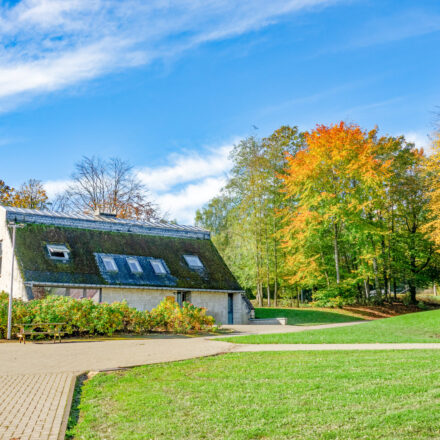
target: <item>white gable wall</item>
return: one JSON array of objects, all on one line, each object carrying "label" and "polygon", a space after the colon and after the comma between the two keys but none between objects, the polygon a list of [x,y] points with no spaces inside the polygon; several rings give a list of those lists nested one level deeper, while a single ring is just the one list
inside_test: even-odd
[{"label": "white gable wall", "polygon": [[[0,239],[2,242],[2,264],[0,276],[0,292],[3,291],[9,293],[10,289],[11,277],[12,249],[12,241],[8,229],[6,218],[6,209],[0,209]],[[14,279],[13,294],[14,298],[27,299],[25,287],[17,263],[17,259],[15,257],[14,268]]]}]

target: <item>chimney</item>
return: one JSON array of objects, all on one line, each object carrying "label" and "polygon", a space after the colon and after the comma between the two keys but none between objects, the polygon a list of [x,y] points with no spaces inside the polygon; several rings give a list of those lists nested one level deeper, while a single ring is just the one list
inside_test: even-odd
[{"label": "chimney", "polygon": [[105,212],[98,209],[96,209],[94,213],[96,217],[112,218],[116,218],[117,216],[117,214],[112,212]]}]

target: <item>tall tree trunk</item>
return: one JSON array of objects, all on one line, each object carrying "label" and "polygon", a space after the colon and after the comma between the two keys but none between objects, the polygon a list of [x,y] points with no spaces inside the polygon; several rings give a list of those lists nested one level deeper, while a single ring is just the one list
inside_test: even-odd
[{"label": "tall tree trunk", "polygon": [[274,307],[277,307],[278,287],[278,264],[277,247],[277,243],[275,239],[274,241]]},{"label": "tall tree trunk", "polygon": [[266,267],[267,275],[266,279],[267,283],[267,304],[269,308],[271,306],[270,285],[270,267],[269,248],[268,229],[266,224],[265,234],[266,244]]},{"label": "tall tree trunk", "polygon": [[259,307],[263,307],[263,295],[261,282],[258,282],[258,287],[257,285],[258,293],[258,297]]},{"label": "tall tree trunk", "polygon": [[369,300],[370,296],[370,290],[369,281],[369,277],[367,277],[364,281],[365,293],[365,297],[367,301]]},{"label": "tall tree trunk", "polygon": [[394,276],[393,279],[393,288],[394,300],[397,300],[397,289],[396,280]]},{"label": "tall tree trunk", "polygon": [[330,287],[330,282],[327,270],[324,268],[326,267],[325,262],[324,256],[322,252],[320,254],[322,263],[323,265],[325,278],[326,278],[327,287]]},{"label": "tall tree trunk", "polygon": [[383,264],[382,273],[384,284],[385,297],[388,299],[390,293],[388,273],[388,260],[386,254],[386,246],[385,241],[382,237],[381,243],[383,260]]},{"label": "tall tree trunk", "polygon": [[416,258],[414,254],[410,254],[410,276],[408,281],[410,294],[410,300],[411,304],[415,304],[417,303],[416,298],[416,275],[417,273]]},{"label": "tall tree trunk", "polygon": [[338,285],[340,282],[340,275],[339,258],[338,237],[338,226],[335,222],[334,227],[334,257],[335,263],[336,277],[336,281]]},{"label": "tall tree trunk", "polygon": [[409,282],[409,284],[410,300],[411,304],[415,304],[417,303],[416,298],[416,285],[413,279],[412,278]]}]

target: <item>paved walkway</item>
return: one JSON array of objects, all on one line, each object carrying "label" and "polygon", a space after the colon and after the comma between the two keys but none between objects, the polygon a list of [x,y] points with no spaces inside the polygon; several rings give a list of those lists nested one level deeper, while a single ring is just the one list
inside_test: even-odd
[{"label": "paved walkway", "polygon": [[74,373],[56,373],[54,374],[32,374],[0,376],[1,399],[0,404],[0,439],[5,440],[13,439],[22,440],[58,440],[61,432],[61,438],[64,438],[65,424],[70,408],[71,397],[76,378]]},{"label": "paved walkway", "polygon": [[[169,336],[140,339],[85,342],[66,342],[55,344],[49,342],[20,344],[16,343],[0,343],[0,440],[60,440],[64,438],[65,426],[70,408],[71,396],[76,376],[84,371],[95,371],[155,363],[181,360],[230,352],[324,350],[440,349],[440,344],[266,344],[262,345],[234,344],[216,340],[212,337],[200,338],[190,338]],[[357,322],[322,326],[232,326],[236,334],[255,334],[281,332],[292,332],[358,324]]]},{"label": "paved walkway", "polygon": [[[367,323],[368,321],[352,321],[354,322],[349,322],[317,325],[223,325],[222,328],[230,330],[234,332],[233,335],[267,334],[278,333],[294,333],[309,330],[319,330],[328,328],[343,327]],[[219,337],[225,337],[224,336],[217,336]]]},{"label": "paved walkway", "polygon": [[440,343],[372,343],[370,344],[365,343],[361,344],[235,344],[230,351],[235,352],[256,352],[279,351],[307,351],[356,350],[362,351],[369,350],[409,350],[432,349],[440,349]]}]

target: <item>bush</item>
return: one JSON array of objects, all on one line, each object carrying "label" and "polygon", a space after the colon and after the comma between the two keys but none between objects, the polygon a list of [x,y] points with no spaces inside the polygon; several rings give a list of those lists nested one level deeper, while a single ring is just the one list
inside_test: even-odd
[{"label": "bush", "polygon": [[[177,333],[186,333],[212,329],[215,322],[212,317],[206,315],[206,310],[187,303],[180,307],[173,301],[165,300],[153,311],[139,311],[128,306],[125,301],[108,304],[104,303],[98,304],[88,299],[76,299],[69,297],[50,295],[46,297],[26,302],[17,299],[13,299],[13,312],[12,323],[51,323],[62,322],[66,323],[65,334],[81,336],[90,335],[101,335],[112,336],[115,332],[124,333],[144,334],[153,331],[165,331]],[[0,292],[0,338],[5,338],[7,330],[7,319],[8,295]]]},{"label": "bush", "polygon": [[313,305],[320,307],[342,307],[345,305],[353,304],[356,299],[356,289],[351,285],[342,283],[340,284],[332,285],[332,286],[321,289],[313,293]]},{"label": "bush", "polygon": [[159,330],[177,333],[186,333],[195,332],[203,330],[211,329],[215,323],[214,318],[206,315],[206,309],[196,307],[188,302],[184,302],[181,308],[174,300],[170,298],[161,302],[156,308],[151,311],[152,321],[153,327]]}]

